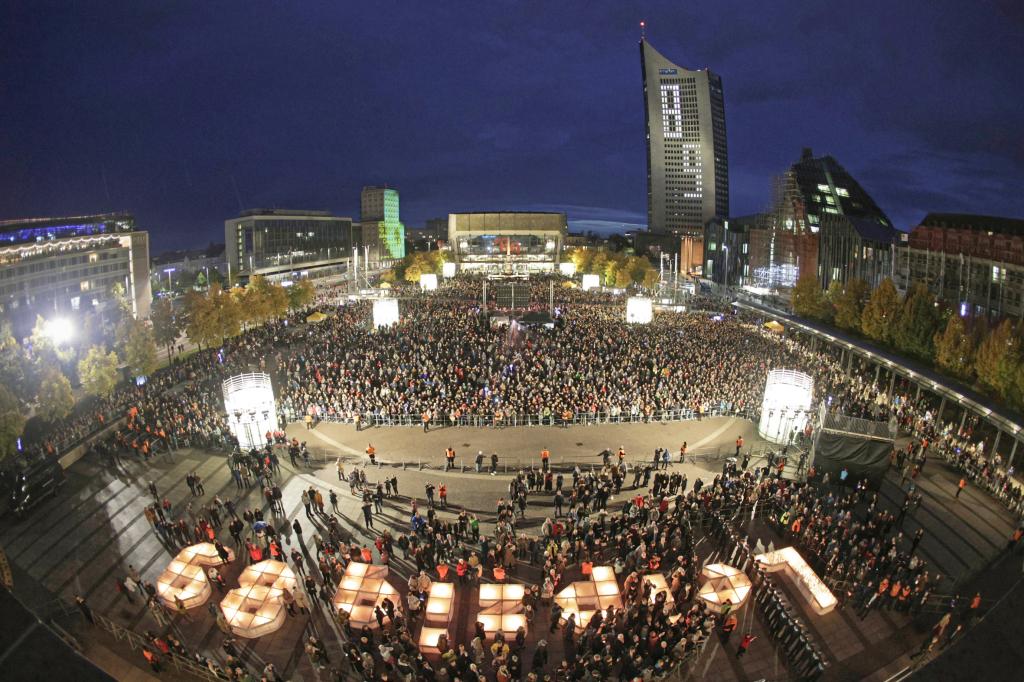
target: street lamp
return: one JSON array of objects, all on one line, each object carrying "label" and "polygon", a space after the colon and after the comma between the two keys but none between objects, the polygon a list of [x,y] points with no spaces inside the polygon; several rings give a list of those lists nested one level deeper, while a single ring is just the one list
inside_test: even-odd
[{"label": "street lamp", "polygon": [[68,342],[74,335],[74,327],[68,318],[56,318],[45,322],[44,329],[44,333],[51,341],[56,346],[60,346]]},{"label": "street lamp", "polygon": [[163,270],[168,276],[168,291],[170,292],[173,288],[172,277],[171,273],[175,272],[175,268],[167,268]]},{"label": "street lamp", "polygon": [[723,243],[722,247],[724,254],[724,285],[727,290],[729,286],[728,275],[729,260],[728,251],[728,246]]}]

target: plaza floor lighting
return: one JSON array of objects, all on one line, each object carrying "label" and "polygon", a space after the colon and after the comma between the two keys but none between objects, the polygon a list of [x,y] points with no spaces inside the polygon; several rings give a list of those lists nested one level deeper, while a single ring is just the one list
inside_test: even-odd
[{"label": "plaza floor lighting", "polygon": [[564,262],[559,264],[559,271],[563,276],[570,277],[574,276],[576,272],[576,265],[572,262]]},{"label": "plaza floor lighting", "polygon": [[379,625],[374,615],[374,608],[383,604],[384,599],[390,598],[393,602],[397,600],[398,591],[386,580],[389,570],[387,566],[365,564],[353,561],[346,568],[332,600],[333,607],[337,610],[346,610],[349,614],[349,622],[353,628],[361,628],[365,625],[375,629]]},{"label": "plaza floor lighting", "polygon": [[743,605],[750,593],[752,585],[750,579],[738,568],[726,564],[715,563],[706,565],[702,570],[702,577],[704,581],[698,592],[698,596],[712,612],[721,613],[726,600],[730,603],[731,608],[736,609]]},{"label": "plaza floor lighting", "polygon": [[457,270],[457,264],[453,262],[449,261],[442,264],[442,274],[444,278],[451,278],[455,277]]},{"label": "plaza floor lighting", "polygon": [[563,608],[563,617],[567,618],[575,613],[576,619],[577,630],[583,630],[596,612],[612,606],[622,608],[621,592],[612,568],[608,566],[594,566],[588,580],[573,582],[555,595],[554,600]]},{"label": "plaza floor lighting", "polygon": [[582,289],[586,291],[591,289],[600,288],[600,277],[596,274],[584,274],[582,277]]},{"label": "plaza floor lighting", "polygon": [[810,411],[813,393],[813,379],[805,373],[786,369],[770,370],[767,379],[758,428],[758,434],[766,440],[779,444],[787,443],[790,432],[794,429],[803,429]]},{"label": "plaza floor lighting", "polygon": [[500,630],[507,637],[514,637],[519,627],[526,627],[525,617],[522,613],[522,600],[525,593],[525,587],[520,584],[481,584],[479,591],[479,597],[478,601],[479,609],[477,620],[482,623],[487,634],[492,635]]},{"label": "plaza floor lighting", "polygon": [[765,571],[772,572],[783,570],[788,573],[797,585],[801,594],[808,602],[811,608],[819,615],[825,615],[834,609],[838,602],[836,597],[794,547],[787,547],[755,556],[755,561],[763,566]]}]

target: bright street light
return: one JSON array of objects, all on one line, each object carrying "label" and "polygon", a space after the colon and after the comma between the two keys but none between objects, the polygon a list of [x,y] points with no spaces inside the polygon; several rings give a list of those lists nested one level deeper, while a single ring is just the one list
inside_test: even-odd
[{"label": "bright street light", "polygon": [[74,335],[74,328],[70,320],[66,318],[58,318],[49,320],[45,323],[44,330],[45,335],[52,341],[55,346],[59,346],[68,342]]}]

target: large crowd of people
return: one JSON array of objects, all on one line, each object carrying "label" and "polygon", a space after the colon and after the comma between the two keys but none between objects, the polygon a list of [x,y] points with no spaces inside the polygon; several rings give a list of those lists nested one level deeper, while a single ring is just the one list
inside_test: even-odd
[{"label": "large crowd of people", "polygon": [[[966,429],[939,422],[924,401],[887,393],[865,373],[846,373],[837,359],[765,330],[755,320],[729,313],[658,314],[650,325],[628,326],[612,295],[561,290],[557,324],[515,333],[480,314],[480,281],[466,279],[433,294],[404,297],[401,323],[373,331],[367,302],[342,304],[322,323],[301,326],[301,315],[247,331],[219,348],[201,351],[154,374],[146,384],[119,390],[93,415],[80,415],[58,427],[59,433],[84,435],[117,413],[126,422],[92,448],[114,461],[128,454],[144,461],[163,448],[215,448],[231,454],[230,468],[240,496],[257,486],[265,503],[244,509],[205,490],[198,473],[188,474],[189,500],[174,506],[151,483],[145,517],[170,554],[195,541],[212,541],[227,563],[229,545],[243,563],[273,558],[291,562],[302,583],[286,600],[289,614],[316,610],[336,621],[345,658],[332,660],[316,635],[304,640],[304,651],[325,679],[428,681],[664,680],[715,636],[726,643],[737,626],[735,615],[712,613],[696,595],[702,559],[696,548],[701,532],[713,527],[751,555],[750,538],[721,520],[760,516],[803,552],[846,606],[863,618],[877,608],[916,614],[944,580],[920,555],[923,530],[902,531],[921,503],[912,480],[931,452],[940,454],[1020,514],[1024,500],[1010,470]],[[621,458],[588,472],[523,471],[513,476],[484,534],[477,514],[448,505],[447,487],[428,484],[423,496],[399,495],[397,476],[368,482],[366,469],[337,463],[338,481],[362,507],[367,543],[338,511],[339,491],[311,487],[301,494],[306,520],[287,518],[281,502],[280,459],[305,457],[304,445],[273,433],[266,449],[238,452],[221,407],[220,381],[242,371],[265,370],[274,375],[285,420],[370,420],[404,418],[431,423],[556,423],[576,414],[602,415],[607,421],[657,419],[666,413],[755,415],[768,370],[780,367],[803,370],[814,376],[817,400],[846,415],[894,421],[914,439],[892,459],[909,484],[900,510],[887,509],[863,482],[848,486],[810,471],[804,482],[782,478],[782,468],[729,461],[709,482],[650,466],[629,471]],[[451,580],[459,586],[507,580],[512,574],[527,584],[522,606],[530,632],[543,637],[488,635],[475,623],[464,642],[439,641],[439,656],[423,655],[414,637],[432,580]],[[354,628],[330,600],[349,562],[396,564],[409,574],[402,597],[375,611],[378,628]],[[611,565],[621,585],[623,607],[601,610],[583,626],[556,604],[553,595],[597,564]],[[276,669],[244,663],[221,613],[210,611],[225,634],[226,665],[189,652],[168,634],[150,634],[149,663],[164,655],[189,656],[227,680],[281,679]],[[139,593],[159,627],[185,612],[160,603],[154,588],[131,565],[115,586],[127,601]],[[385,505],[408,507],[407,528],[377,527]],[[550,511],[535,532],[524,521],[533,498],[550,499]],[[652,598],[649,573],[666,574],[669,589]],[[282,530],[304,547],[308,540],[312,553],[283,550]],[[737,637],[735,656],[744,655],[756,637],[748,630]],[[542,302],[549,292],[545,282],[532,284],[531,298]],[[546,642],[560,633],[563,641],[557,661]],[[962,629],[950,626],[937,644],[944,647]],[[223,589],[221,574],[212,567],[208,578]],[[322,305],[337,298],[321,292]]]}]

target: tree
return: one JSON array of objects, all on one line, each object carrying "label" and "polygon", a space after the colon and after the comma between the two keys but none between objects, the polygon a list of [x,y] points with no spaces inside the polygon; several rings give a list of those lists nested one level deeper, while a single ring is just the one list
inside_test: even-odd
[{"label": "tree", "polygon": [[20,401],[4,386],[0,384],[0,461],[16,453],[18,440],[22,435],[26,421]]},{"label": "tree", "polygon": [[288,297],[288,305],[291,310],[300,310],[305,308],[311,304],[315,298],[315,287],[307,278],[294,283],[287,291]]},{"label": "tree", "polygon": [[46,422],[53,423],[69,415],[74,406],[74,399],[72,389],[69,381],[59,369],[51,366],[44,371],[39,391],[37,414]]},{"label": "tree", "polygon": [[130,323],[134,318],[131,302],[122,283],[119,282],[112,285],[111,290],[112,297],[116,304],[113,322],[115,333],[115,351],[121,353],[127,338]]},{"label": "tree", "polygon": [[656,288],[660,280],[660,274],[658,270],[652,267],[645,271],[642,286],[648,289],[652,289]]},{"label": "tree", "polygon": [[834,322],[839,328],[850,331],[860,331],[863,310],[870,294],[870,286],[862,279],[856,278],[847,282],[838,296],[831,298],[835,311]]},{"label": "tree", "polygon": [[208,286],[208,280],[202,271],[197,272],[195,279],[195,286],[204,289]]},{"label": "tree", "polygon": [[159,365],[157,347],[153,330],[144,320],[134,320],[130,325],[125,345],[124,356],[125,363],[132,376],[147,376],[153,373]]},{"label": "tree", "polygon": [[874,340],[886,344],[892,341],[894,329],[899,316],[900,304],[898,294],[891,278],[885,278],[873,292],[862,313],[861,328],[864,334]]},{"label": "tree", "polygon": [[952,314],[949,318],[943,331],[937,332],[934,339],[935,351],[935,360],[938,367],[953,376],[966,381],[970,380],[973,372],[975,352],[975,346],[973,336],[969,332],[965,320],[958,315]]},{"label": "tree", "polygon": [[114,352],[106,352],[102,346],[93,346],[78,364],[78,375],[84,389],[88,394],[101,397],[109,395],[114,389],[118,380],[118,358]]},{"label": "tree", "polygon": [[24,348],[14,337],[9,324],[5,320],[0,326],[0,385],[8,387],[14,395],[20,397],[26,402],[31,400],[38,392],[39,374],[36,367],[29,358]]},{"label": "tree", "polygon": [[160,346],[168,349],[168,358],[181,333],[182,326],[174,310],[173,304],[169,299],[161,298],[153,304],[150,315],[155,342]]},{"label": "tree", "polygon": [[808,273],[801,276],[797,281],[792,291],[791,297],[793,309],[797,315],[817,320],[827,321],[831,316],[831,306],[824,293],[819,282],[814,274]]},{"label": "tree", "polygon": [[219,285],[212,285],[206,295],[195,291],[188,292],[185,297],[184,307],[186,314],[185,330],[188,337],[201,348],[210,348],[219,344],[222,339],[218,330],[219,324],[214,309],[215,305],[212,296],[214,291],[220,291]]},{"label": "tree", "polygon": [[591,265],[596,252],[594,249],[575,248],[568,253],[568,258],[575,266],[577,273],[582,274],[590,273]]},{"label": "tree", "polygon": [[924,284],[916,283],[908,290],[901,313],[893,329],[893,341],[896,348],[902,352],[922,360],[931,360],[934,350],[934,337],[940,323],[940,316],[935,299]]},{"label": "tree", "polygon": [[421,267],[417,264],[413,264],[406,267],[404,271],[404,280],[411,283],[417,283],[420,281],[420,277],[423,273]]},{"label": "tree", "polygon": [[1002,398],[1009,395],[1014,382],[1014,377],[1020,363],[1021,341],[1011,321],[1005,320],[985,337],[978,348],[975,360],[975,369],[979,382]]}]

